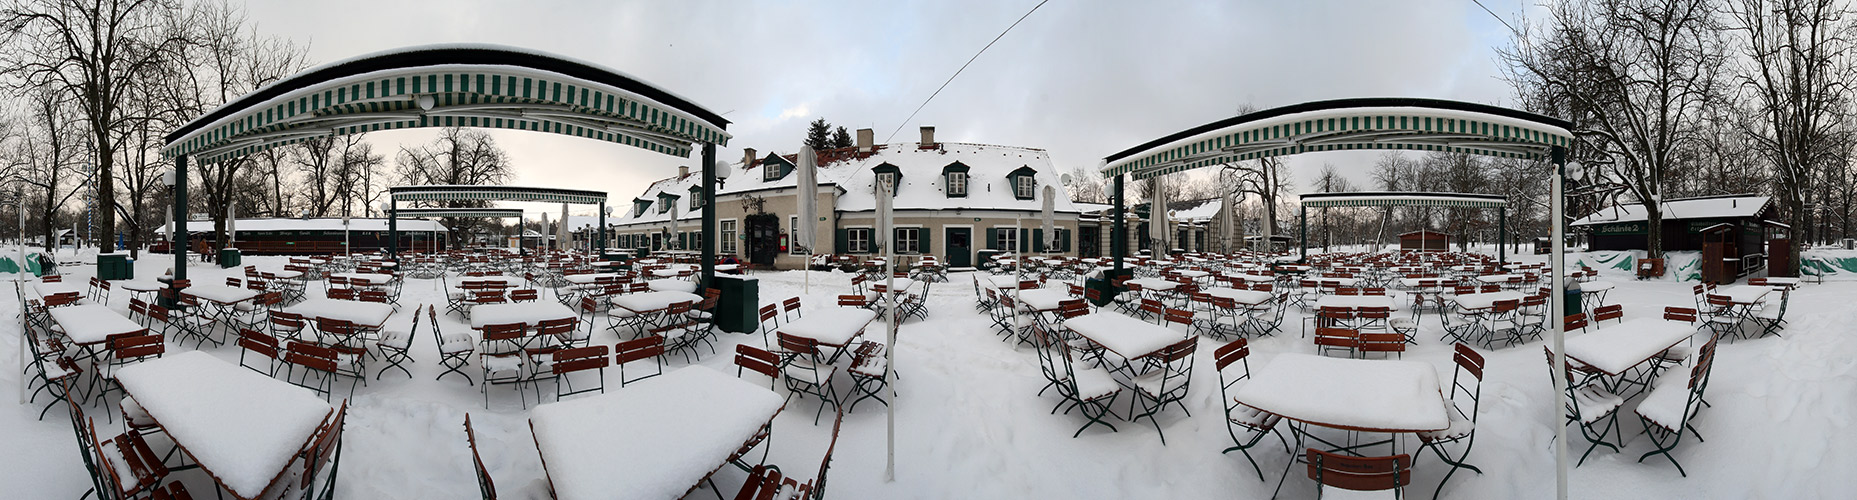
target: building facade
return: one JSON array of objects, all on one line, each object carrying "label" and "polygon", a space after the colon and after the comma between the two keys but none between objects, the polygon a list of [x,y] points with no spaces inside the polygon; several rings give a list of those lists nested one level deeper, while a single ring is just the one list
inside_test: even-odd
[{"label": "building facade", "polygon": [[[884,238],[875,234],[877,183],[895,185],[893,248],[897,254],[907,256],[935,255],[952,267],[972,267],[986,251],[1016,251],[1060,255],[1077,255],[1078,209],[1070,202],[1048,153],[1040,149],[978,144],[936,142],[933,127],[923,127],[920,142],[876,145],[869,129],[858,130],[855,147],[818,151],[817,185],[808,193],[797,182],[796,155],[757,155],[754,149],[745,149],[743,161],[732,164],[716,195],[718,254],[768,268],[795,269],[807,263],[806,249],[795,243],[794,226],[812,223],[816,237],[811,254],[879,255]],[[653,250],[698,249],[702,241],[700,177],[681,167],[677,176],[654,182],[614,220],[617,247]],[[1044,187],[1054,187],[1055,244],[1047,248],[1041,222]],[[797,217],[799,196],[815,196],[818,220],[801,222]]]}]

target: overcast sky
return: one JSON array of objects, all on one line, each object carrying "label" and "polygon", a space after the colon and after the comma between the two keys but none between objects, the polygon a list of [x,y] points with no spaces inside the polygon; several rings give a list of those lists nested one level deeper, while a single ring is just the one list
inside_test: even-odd
[{"label": "overcast sky", "polygon": [[[1315,100],[1383,96],[1440,98],[1502,105],[1513,100],[1500,75],[1494,49],[1507,43],[1507,29],[1469,0],[1180,2],[1166,1],[1051,0],[986,52],[912,120],[903,120],[972,55],[1038,2],[1033,0],[859,2],[725,1],[600,2],[455,0],[433,1],[264,1],[248,2],[247,12],[260,31],[308,45],[312,62],[325,63],[387,49],[423,44],[465,42],[513,45],[587,60],[629,73],[725,115],[733,138],[718,157],[739,160],[743,146],[788,153],[797,150],[808,122],[820,117],[849,129],[874,128],[878,142],[915,142],[919,125],[934,125],[939,140],[1047,148],[1060,168],[1093,167],[1105,156],[1167,134],[1232,115],[1240,105],[1268,108]],[[619,201],[638,195],[647,183],[699,162],[581,138],[522,131],[492,131],[516,164],[514,185],[604,190]],[[1300,193],[1324,163],[1333,163],[1365,188],[1371,153],[1327,153],[1291,157]],[[417,129],[371,134],[389,160],[400,145],[427,142],[435,132]],[[1511,19],[1524,6],[1520,0],[1484,0],[1495,12]]]}]

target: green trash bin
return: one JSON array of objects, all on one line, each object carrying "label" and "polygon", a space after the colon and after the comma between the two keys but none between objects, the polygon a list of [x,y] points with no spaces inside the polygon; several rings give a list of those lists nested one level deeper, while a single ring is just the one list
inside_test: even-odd
[{"label": "green trash bin", "polygon": [[133,270],[126,253],[116,252],[97,255],[97,278],[104,280],[118,280],[133,279]]},{"label": "green trash bin", "polygon": [[241,266],[241,251],[235,248],[225,248],[218,251],[218,262],[222,268],[229,268]]},{"label": "green trash bin", "polygon": [[1570,315],[1583,312],[1582,301],[1582,293],[1580,289],[1576,287],[1570,287],[1563,291],[1564,309],[1564,315]]},{"label": "green trash bin", "polygon": [[715,287],[721,291],[713,312],[717,327],[726,332],[743,333],[751,333],[757,330],[759,323],[756,309],[759,304],[758,295],[758,280],[750,276],[717,274],[714,280]]},{"label": "green trash bin", "polygon": [[[1114,285],[1115,269],[1102,270],[1099,276],[1086,279],[1086,287],[1100,290],[1100,300],[1094,304],[1099,307],[1104,306],[1114,301],[1119,290]],[[1125,276],[1132,276],[1132,269],[1124,268],[1121,274]]]}]

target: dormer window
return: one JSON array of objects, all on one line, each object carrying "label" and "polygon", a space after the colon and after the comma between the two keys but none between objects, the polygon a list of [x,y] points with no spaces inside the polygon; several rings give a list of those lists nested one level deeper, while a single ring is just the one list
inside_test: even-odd
[{"label": "dormer window", "polygon": [[703,192],[701,186],[692,186],[689,191],[690,195],[689,207],[688,210],[693,211],[699,210],[703,208],[704,195],[702,196]]},{"label": "dormer window", "polygon": [[761,167],[763,170],[763,181],[768,182],[776,181],[783,178],[794,170],[795,166],[789,163],[783,158],[778,155],[770,154],[761,161]]},{"label": "dormer window", "polygon": [[633,216],[635,218],[641,217],[651,205],[651,201],[647,199],[634,199]]},{"label": "dormer window", "polygon": [[950,198],[965,197],[968,191],[968,167],[960,162],[956,162],[944,167],[944,191],[946,196]]},{"label": "dormer window", "polygon": [[667,213],[672,209],[679,196],[667,193],[659,193],[658,209],[658,213]]},{"label": "dormer window", "polygon": [[878,186],[887,186],[894,195],[896,189],[900,184],[901,175],[899,167],[888,163],[884,163],[872,168],[875,181]]},{"label": "dormer window", "polygon": [[1013,189],[1014,197],[1021,200],[1030,200],[1036,198],[1037,186],[1035,175],[1035,170],[1027,166],[1015,170],[1008,174],[1008,180]]}]

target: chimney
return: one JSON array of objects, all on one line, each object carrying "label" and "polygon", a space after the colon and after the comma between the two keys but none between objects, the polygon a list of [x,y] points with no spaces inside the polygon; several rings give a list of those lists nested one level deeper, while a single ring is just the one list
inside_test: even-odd
[{"label": "chimney", "polygon": [[934,149],[937,145],[934,136],[935,128],[932,126],[922,126],[920,129],[920,138],[919,149]]},{"label": "chimney", "polygon": [[678,174],[677,179],[683,179],[689,175],[689,166],[678,166]]},{"label": "chimney", "polygon": [[868,153],[873,151],[874,133],[872,129],[866,128],[856,130],[856,145],[860,153]]}]

